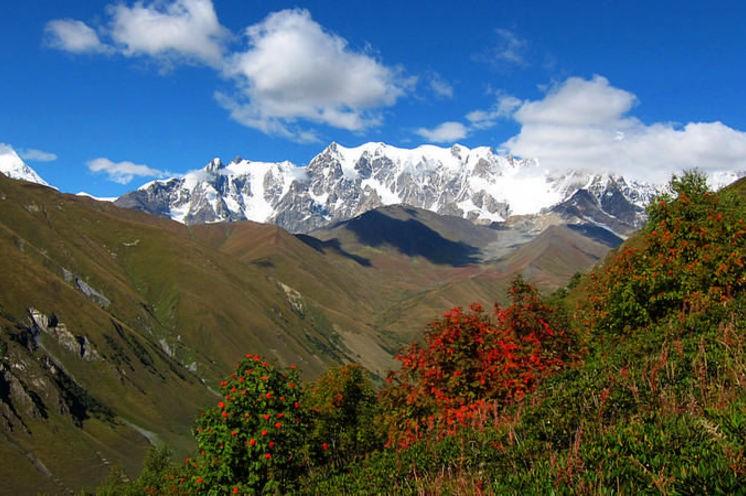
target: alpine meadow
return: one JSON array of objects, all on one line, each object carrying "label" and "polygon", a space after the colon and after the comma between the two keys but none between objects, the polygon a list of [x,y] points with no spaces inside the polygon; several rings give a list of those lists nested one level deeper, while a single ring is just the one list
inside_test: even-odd
[{"label": "alpine meadow", "polygon": [[0,4],[0,58],[7,70],[0,87],[0,495],[203,496],[244,495],[746,495],[746,123],[744,5],[738,2],[548,2],[543,0],[368,2],[177,0],[69,1],[34,0]]}]

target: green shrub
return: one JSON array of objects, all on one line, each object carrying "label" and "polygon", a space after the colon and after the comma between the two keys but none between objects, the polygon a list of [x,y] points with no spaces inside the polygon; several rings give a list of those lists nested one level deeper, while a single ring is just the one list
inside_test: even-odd
[{"label": "green shrub", "polygon": [[590,323],[598,329],[606,332],[621,333],[661,320],[678,311],[701,312],[710,305],[727,302],[746,287],[746,209],[741,198],[733,194],[712,192],[708,190],[705,176],[696,172],[687,172],[680,178],[674,176],[670,186],[675,196],[663,195],[654,200],[648,208],[649,221],[640,236],[632,242],[628,242],[600,268],[594,272],[590,299],[593,316]]},{"label": "green shrub", "polygon": [[309,450],[317,462],[324,463],[330,462],[336,466],[344,465],[383,445],[382,434],[376,429],[376,393],[366,371],[358,365],[345,365],[329,369],[318,379],[308,387],[306,403],[310,413],[312,427],[309,445]]}]

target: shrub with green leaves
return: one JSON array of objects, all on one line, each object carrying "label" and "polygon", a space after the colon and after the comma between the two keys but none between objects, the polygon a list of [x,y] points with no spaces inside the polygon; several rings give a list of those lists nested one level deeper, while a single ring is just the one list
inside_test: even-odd
[{"label": "shrub with green leaves", "polygon": [[341,466],[383,445],[383,435],[377,431],[374,419],[376,415],[376,393],[367,373],[361,366],[353,364],[328,369],[323,375],[307,388],[307,406],[310,412],[313,426],[309,450],[316,460],[322,463],[330,462],[337,466]]},{"label": "shrub with green leaves", "polygon": [[681,178],[674,176],[670,184],[673,195],[663,195],[654,200],[648,208],[649,222],[639,237],[623,246],[604,266],[593,272],[593,285],[590,296],[592,311],[591,324],[598,329],[618,333],[656,322],[676,311],[700,312],[709,305],[725,303],[746,287],[746,210],[743,200],[737,195],[726,192],[714,193],[708,189],[705,176],[697,172],[687,172]]},{"label": "shrub with green leaves", "polygon": [[165,445],[151,448],[145,458],[141,472],[136,479],[130,480],[122,468],[114,465],[106,479],[96,488],[94,493],[82,492],[81,496],[92,494],[99,496],[188,496],[192,493],[185,487],[184,482],[188,476],[184,467],[177,465],[172,461],[173,451]]}]

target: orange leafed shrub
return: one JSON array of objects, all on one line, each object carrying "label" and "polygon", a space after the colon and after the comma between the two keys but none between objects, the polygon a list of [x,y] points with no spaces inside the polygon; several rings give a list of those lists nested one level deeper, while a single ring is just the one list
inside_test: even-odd
[{"label": "orange leafed shrub", "polygon": [[427,432],[434,432],[438,435],[449,435],[466,426],[483,426],[490,414],[495,415],[502,405],[520,400],[533,390],[541,379],[565,365],[571,343],[567,333],[555,326],[552,309],[541,300],[536,289],[519,279],[515,280],[509,291],[511,305],[503,308],[496,305],[493,318],[479,304],[472,304],[467,311],[456,307],[431,324],[422,345],[414,343],[398,356],[402,368],[389,375],[382,397],[388,431],[388,446],[406,447]]}]

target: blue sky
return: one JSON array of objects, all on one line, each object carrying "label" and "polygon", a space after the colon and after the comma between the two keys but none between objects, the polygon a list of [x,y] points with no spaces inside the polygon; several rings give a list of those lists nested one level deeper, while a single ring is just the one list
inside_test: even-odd
[{"label": "blue sky", "polygon": [[73,1],[31,0],[0,3],[0,63],[4,70],[0,82],[0,142],[14,146],[43,177],[64,191],[86,191],[103,196],[121,194],[160,174],[179,173],[203,166],[212,156],[270,161],[289,160],[302,165],[332,140],[348,145],[377,140],[408,148],[429,142],[495,146],[520,156],[535,156],[550,167],[612,168],[618,172],[655,179],[683,167],[699,166],[709,171],[746,170],[746,33],[746,7],[742,2],[468,1],[289,2],[245,0]]}]

